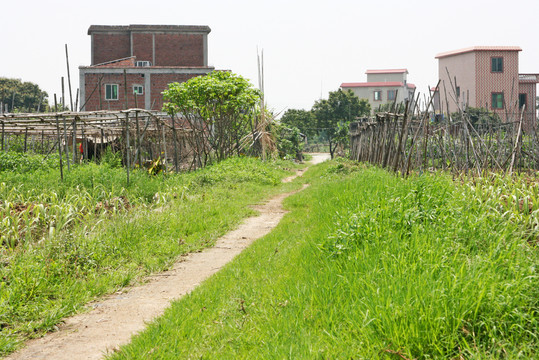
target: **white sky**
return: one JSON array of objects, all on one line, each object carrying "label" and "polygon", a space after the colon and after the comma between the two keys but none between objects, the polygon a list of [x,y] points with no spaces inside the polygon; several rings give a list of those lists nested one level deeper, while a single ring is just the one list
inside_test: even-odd
[{"label": "white sky", "polygon": [[163,24],[180,25],[208,25],[213,30],[209,35],[209,64],[219,69],[229,69],[249,79],[257,86],[257,47],[264,50],[265,64],[265,89],[268,106],[278,112],[291,108],[310,109],[314,101],[337,89],[342,82],[366,81],[366,69],[408,68],[408,81],[417,85],[419,92],[424,93],[438,81],[436,53],[479,45],[503,45],[520,46],[520,73],[539,73],[539,42],[536,35],[539,10],[539,0],[523,0],[507,2],[507,7],[497,0],[410,0],[406,1],[386,0],[331,0],[271,0],[188,1],[182,0],[82,0],[4,0],[0,6],[0,76],[18,78],[36,83],[48,93],[51,103],[55,93],[61,97],[61,76],[66,77],[66,97],[68,101],[64,43],[68,44],[73,92],[74,97],[78,86],[78,65],[90,65],[90,37],[86,34],[90,25]]}]

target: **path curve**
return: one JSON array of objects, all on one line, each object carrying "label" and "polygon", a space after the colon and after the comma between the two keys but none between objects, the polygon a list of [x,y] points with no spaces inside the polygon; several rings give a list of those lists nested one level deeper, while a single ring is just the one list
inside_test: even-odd
[{"label": "path curve", "polygon": [[[130,341],[132,335],[143,330],[148,322],[161,315],[171,302],[190,292],[204,280],[219,270],[255,240],[269,233],[279,222],[286,212],[282,209],[282,201],[292,193],[277,195],[265,203],[254,207],[261,215],[248,218],[235,230],[218,239],[214,247],[206,249],[199,253],[193,253],[183,257],[171,270],[147,277],[147,283],[132,287],[102,298],[88,305],[92,311],[66,318],[57,331],[40,338],[28,341],[23,349],[10,355],[5,359],[55,359],[59,360],[86,359],[100,359],[107,353]],[[311,163],[316,164],[329,159],[329,154],[321,153],[313,153]],[[300,171],[295,175],[284,180],[289,182],[304,172]]]}]

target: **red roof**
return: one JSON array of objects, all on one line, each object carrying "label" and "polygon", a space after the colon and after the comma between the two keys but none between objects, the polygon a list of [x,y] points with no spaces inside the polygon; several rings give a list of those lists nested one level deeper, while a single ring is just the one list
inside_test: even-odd
[{"label": "red roof", "polygon": [[134,67],[135,65],[135,58],[136,57],[132,56],[126,58],[118,59],[94,65],[92,66],[95,67]]},{"label": "red roof", "polygon": [[366,74],[385,74],[404,73],[408,73],[408,70],[406,69],[380,69],[378,70],[368,70],[367,69]]},{"label": "red roof", "polygon": [[435,58],[441,58],[470,52],[477,51],[522,51],[521,47],[515,46],[476,46],[450,51],[437,54]]},{"label": "red roof", "polygon": [[[356,83],[343,83],[339,86],[342,88],[361,87],[403,87],[405,83],[399,82],[360,82]],[[415,88],[414,84],[407,83],[407,87],[411,88]]]}]

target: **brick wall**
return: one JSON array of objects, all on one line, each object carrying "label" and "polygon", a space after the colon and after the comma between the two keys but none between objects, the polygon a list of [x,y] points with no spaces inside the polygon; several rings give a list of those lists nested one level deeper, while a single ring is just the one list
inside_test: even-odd
[{"label": "brick wall", "polygon": [[[99,92],[98,83],[99,79],[102,74],[95,74],[86,74],[85,81],[85,92],[86,102],[85,111],[103,110],[121,110],[125,109],[124,74],[103,74],[103,78],[101,82],[101,93]],[[135,100],[133,92],[133,85],[144,85],[144,77],[140,74],[127,74],[127,86],[128,108],[135,108]],[[118,84],[118,100],[105,100],[105,90],[106,84]],[[140,108],[145,108],[144,95],[137,95],[137,106]],[[100,104],[99,97],[101,94],[101,107]]]},{"label": "brick wall", "polygon": [[526,103],[525,112],[523,117],[524,125],[524,129],[529,131],[530,130],[535,129],[537,120],[536,119],[536,109],[535,105],[536,93],[536,83],[519,83],[519,94],[526,94]]},{"label": "brick wall", "polygon": [[[163,105],[163,97],[162,92],[168,88],[168,84],[174,82],[185,82],[191,78],[202,74],[151,74],[147,73],[127,74],[127,86],[128,108],[150,108],[153,110],[161,110]],[[86,100],[85,111],[106,110],[125,110],[124,73],[114,74],[101,74],[97,73],[85,74],[85,100],[82,100],[81,106]],[[105,100],[106,90],[106,84],[118,84],[118,100]],[[150,77],[150,89],[144,88],[144,94],[138,95],[136,105],[133,90],[133,85],[145,85],[146,77]],[[150,103],[146,105],[145,101],[148,90],[150,91]],[[101,92],[100,94],[98,84],[100,76],[103,76],[101,83]]]},{"label": "brick wall", "polygon": [[186,81],[198,75],[194,74],[152,74],[151,79],[151,85],[152,89],[151,98],[152,109],[157,110],[161,110],[163,105],[163,97],[162,92],[167,89],[169,83],[177,82],[181,83]]},{"label": "brick wall", "polygon": [[204,66],[204,46],[203,35],[193,34],[155,34],[155,66]]},{"label": "brick wall", "polygon": [[[201,34],[147,33],[133,32],[132,37],[130,32],[123,33],[97,33],[93,34],[93,54],[92,65],[119,59],[131,56],[131,40],[132,42],[133,56],[136,56],[136,61],[151,61],[153,66],[204,66],[204,36]],[[155,35],[155,50],[153,40]]]},{"label": "brick wall", "polygon": [[133,45],[133,55],[135,56],[137,61],[150,61],[154,66],[153,51],[153,34],[143,33],[132,33]]},{"label": "brick wall", "polygon": [[101,34],[93,34],[92,47],[93,45],[92,54],[93,54],[92,65],[128,57],[130,56],[130,37],[128,33],[110,34]]},{"label": "brick wall", "polygon": [[[488,103],[488,108],[497,112],[504,118],[506,110],[516,110],[514,105],[518,99],[518,86],[519,82],[518,71],[518,51],[480,51],[476,53],[476,85],[477,107],[485,107]],[[499,93],[504,93],[504,98],[507,109],[496,110],[491,108],[492,96],[492,92]],[[503,57],[503,72],[499,73],[495,73],[491,72],[491,57]]]}]

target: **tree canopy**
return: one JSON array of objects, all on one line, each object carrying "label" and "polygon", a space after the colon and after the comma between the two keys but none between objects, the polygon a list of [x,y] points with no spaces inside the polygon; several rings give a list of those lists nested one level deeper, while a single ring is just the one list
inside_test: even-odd
[{"label": "tree canopy", "polygon": [[367,99],[360,99],[350,90],[344,91],[341,89],[329,93],[328,99],[317,100],[313,106],[312,111],[317,121],[317,127],[324,132],[329,143],[331,156],[333,157],[336,147],[347,141],[348,127],[349,123],[360,117],[369,116],[371,109]]},{"label": "tree canopy", "polygon": [[244,78],[231,72],[215,71],[207,75],[193,78],[183,83],[175,83],[169,84],[169,88],[163,92],[165,100],[164,110],[172,115],[180,113],[183,119],[188,121],[195,134],[192,145],[200,154],[205,154],[199,160],[202,166],[214,156],[218,161],[240,151],[240,143],[242,138],[254,130],[253,117],[254,111],[260,100],[260,91],[254,88],[252,84]]},{"label": "tree canopy", "polygon": [[280,120],[281,123],[290,127],[295,127],[299,129],[303,134],[310,138],[317,134],[317,127],[316,118],[312,112],[307,110],[299,109],[288,109],[283,115]]},{"label": "tree canopy", "polygon": [[48,94],[40,89],[38,85],[31,82],[23,82],[19,79],[13,79],[0,77],[0,103],[2,103],[4,111],[7,103],[8,112],[30,112],[45,111],[48,106]]}]

